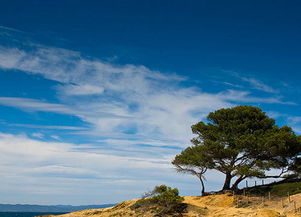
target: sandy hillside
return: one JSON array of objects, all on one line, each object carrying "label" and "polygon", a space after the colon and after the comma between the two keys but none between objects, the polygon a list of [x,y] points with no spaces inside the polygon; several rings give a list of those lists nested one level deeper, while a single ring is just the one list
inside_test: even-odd
[{"label": "sandy hillside", "polygon": [[[188,204],[187,212],[182,215],[184,217],[196,217],[200,216],[209,217],[271,217],[292,217],[301,216],[301,212],[295,214],[295,205],[297,209],[301,206],[301,194],[292,195],[290,203],[286,197],[281,202],[281,199],[272,199],[269,202],[268,198],[262,199],[264,198],[254,197],[250,198],[241,196],[235,196],[223,194],[221,195],[216,195],[200,197],[201,196],[186,196],[184,202]],[[114,207],[102,209],[84,210],[62,215],[59,215],[59,217],[114,217],[118,216],[149,217],[155,216],[151,211],[143,212],[135,210],[135,211],[130,208],[137,200],[129,200],[131,201],[126,201],[119,204]]]}]

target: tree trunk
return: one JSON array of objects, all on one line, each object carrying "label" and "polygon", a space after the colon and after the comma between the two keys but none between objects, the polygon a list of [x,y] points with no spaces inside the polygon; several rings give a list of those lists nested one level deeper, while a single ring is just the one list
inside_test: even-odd
[{"label": "tree trunk", "polygon": [[230,186],[232,177],[230,172],[228,172],[227,171],[226,176],[223,188],[221,189],[224,190],[230,190]]},{"label": "tree trunk", "polygon": [[246,178],[247,177],[241,176],[240,177],[236,179],[236,180],[233,184],[231,188],[232,190],[236,191],[238,188],[238,184]]},{"label": "tree trunk", "polygon": [[202,177],[199,177],[201,184],[202,188],[201,189],[201,195],[203,196],[205,193],[205,188],[204,183]]}]

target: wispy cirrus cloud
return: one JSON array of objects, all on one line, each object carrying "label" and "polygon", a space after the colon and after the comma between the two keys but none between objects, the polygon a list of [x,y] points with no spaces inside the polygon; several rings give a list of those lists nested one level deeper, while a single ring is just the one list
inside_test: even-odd
[{"label": "wispy cirrus cloud", "polygon": [[[0,67],[7,70],[11,69],[24,71],[31,74],[38,74],[47,79],[59,82],[56,87],[59,95],[60,104],[42,102],[37,100],[22,98],[0,98],[0,104],[36,111],[43,111],[74,115],[93,126],[90,133],[97,135],[122,134],[128,136],[143,136],[147,135],[161,139],[168,139],[182,143],[189,140],[190,134],[190,125],[203,118],[208,112],[218,108],[231,106],[237,103],[271,103],[290,104],[276,97],[265,98],[252,96],[250,92],[229,90],[216,93],[208,93],[200,91],[198,87],[183,87],[180,82],[185,82],[185,78],[174,74],[167,74],[151,70],[144,66],[114,64],[91,58],[83,57],[81,53],[59,48],[40,46],[32,46],[30,51],[14,48],[0,47]],[[243,78],[258,89],[274,92],[265,85],[254,79]]]},{"label": "wispy cirrus cloud", "polygon": [[23,33],[21,32],[24,32],[18,29],[13,28],[5,26],[0,26],[0,29],[11,32]]},{"label": "wispy cirrus cloud", "polygon": [[74,114],[74,111],[67,106],[61,104],[42,102],[44,101],[33,99],[28,98],[8,97],[0,97],[0,104],[3,105],[7,106],[11,106],[26,110],[35,111],[42,111],[59,113],[64,114]]},{"label": "wispy cirrus cloud", "polygon": [[77,85],[69,84],[71,85],[66,85],[62,86],[59,88],[58,89],[66,95],[84,96],[85,95],[96,95],[101,94],[104,92],[104,88],[94,85],[84,84],[86,85]]},{"label": "wispy cirrus cloud", "polygon": [[26,124],[10,123],[5,123],[6,125],[20,127],[30,128],[47,129],[64,130],[88,130],[88,128],[84,127],[71,126],[57,125],[42,125]]},{"label": "wispy cirrus cloud", "polygon": [[[250,89],[257,90],[268,93],[273,94],[278,94],[279,92],[280,91],[258,79],[251,76],[242,75],[242,74],[235,71],[229,70],[222,70],[222,72],[224,72],[234,77],[235,78],[239,79],[239,80],[247,83]],[[245,85],[241,84],[242,83],[238,84],[232,82],[224,81],[222,82],[226,85],[227,85],[238,88],[244,88]]]},{"label": "wispy cirrus cloud", "polygon": [[279,91],[266,84],[261,81],[254,78],[244,77],[240,77],[242,80],[247,82],[251,85],[253,89],[259,90],[264,92],[273,93],[278,93]]},{"label": "wispy cirrus cloud", "polygon": [[42,139],[44,136],[44,134],[40,133],[36,133],[38,132],[34,133],[33,132],[32,136],[37,138]]}]

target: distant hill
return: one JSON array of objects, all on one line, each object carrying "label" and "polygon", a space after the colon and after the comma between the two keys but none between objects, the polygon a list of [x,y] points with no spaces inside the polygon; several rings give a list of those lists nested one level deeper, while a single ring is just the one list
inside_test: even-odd
[{"label": "distant hill", "polygon": [[61,213],[66,212],[70,212],[87,209],[97,209],[109,207],[116,205],[117,204],[111,204],[91,205],[74,206],[68,205],[48,205],[50,206],[42,205],[38,205],[20,204],[0,204],[0,212],[50,212],[59,212]]}]

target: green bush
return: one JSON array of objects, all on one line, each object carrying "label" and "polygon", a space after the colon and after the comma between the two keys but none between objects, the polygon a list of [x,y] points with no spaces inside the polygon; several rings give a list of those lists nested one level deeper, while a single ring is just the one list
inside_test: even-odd
[{"label": "green bush", "polygon": [[288,192],[291,195],[301,193],[301,184],[300,180],[295,182],[279,183],[275,183],[275,184],[259,186],[250,188],[247,190],[250,195],[261,196],[267,195],[269,191],[271,195],[271,196],[284,197],[286,197]]},{"label": "green bush", "polygon": [[167,185],[162,185],[160,186],[156,186],[152,191],[148,192],[139,200],[132,206],[132,209],[146,210],[150,210],[155,213],[156,213],[156,216],[163,216],[171,214],[182,213],[184,212],[188,205],[183,203],[184,199],[183,197],[179,196],[179,192],[178,189],[169,187],[165,186]]}]

